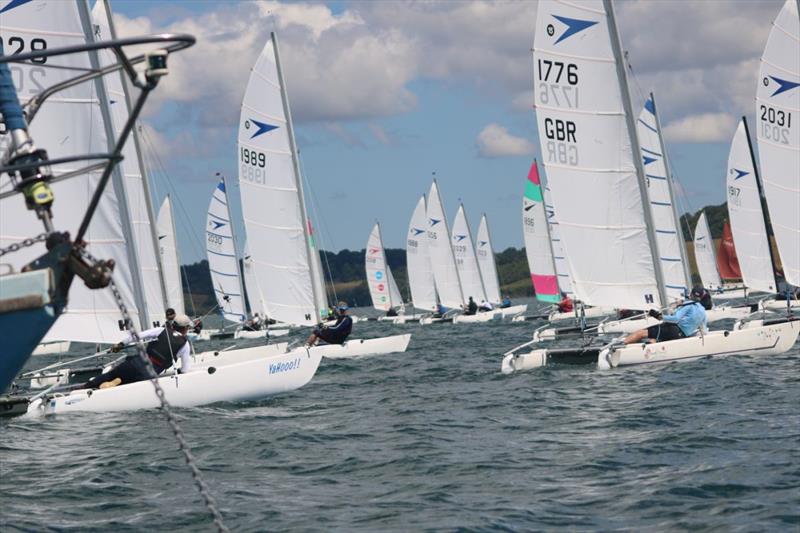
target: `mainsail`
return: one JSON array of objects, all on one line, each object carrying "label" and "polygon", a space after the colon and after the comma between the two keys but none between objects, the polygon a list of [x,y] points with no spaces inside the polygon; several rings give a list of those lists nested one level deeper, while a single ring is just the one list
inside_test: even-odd
[{"label": "mainsail", "polygon": [[386,258],[379,224],[376,223],[369,236],[365,253],[365,265],[368,284],[373,305],[376,309],[385,311],[402,305],[402,299],[396,285]]},{"label": "mainsail", "polygon": [[700,278],[704,287],[710,290],[717,290],[721,289],[722,282],[717,268],[717,264],[714,251],[714,245],[706,217],[705,212],[702,212],[697,221],[694,234],[694,240],[695,258]]},{"label": "mainsail", "polygon": [[476,303],[486,301],[486,295],[478,264],[472,237],[463,204],[460,204],[453,223],[452,238],[453,255],[454,256],[464,298],[472,298]]},{"label": "mainsail", "polygon": [[427,234],[426,230],[427,224],[427,212],[425,195],[423,195],[418,202],[410,220],[406,244],[406,254],[408,278],[412,301],[414,307],[428,311],[432,310],[437,302],[435,283],[429,255]]},{"label": "mainsail", "polygon": [[671,183],[671,176],[668,169],[662,136],[654,98],[652,94],[645,103],[637,122],[637,130],[647,185],[650,212],[655,227],[656,245],[669,301],[681,301],[687,297],[689,280],[685,260],[683,232],[679,229]]},{"label": "mainsail", "polygon": [[740,121],[732,141],[728,160],[727,183],[727,203],[732,233],[737,245],[739,263],[744,284],[749,290],[773,293],[777,291],[767,232],[756,170],[745,119]]},{"label": "mainsail", "polygon": [[[107,114],[103,83],[99,79],[63,90],[46,100],[29,129],[38,146],[46,147],[51,159],[81,154],[109,152],[111,143],[104,119]],[[5,43],[16,42],[38,47],[57,48],[84,44],[94,39],[86,2],[78,1],[57,2],[7,2],[0,17],[0,33]],[[126,244],[131,238],[123,224],[125,189],[118,171],[112,177],[113,186],[106,187],[85,238],[88,250],[97,257],[114,260],[117,264],[114,279],[134,323],[140,326],[139,303],[132,273],[137,271],[137,263]],[[43,341],[66,340],[99,343],[116,343],[122,334],[119,326],[120,312],[111,290],[90,290],[80,281],[71,285],[67,310],[53,325]],[[46,58],[37,63],[18,63],[13,66],[20,100],[24,102],[47,87],[75,76],[75,72],[89,70],[94,59],[85,54],[71,54]],[[94,172],[83,176],[54,183],[51,186],[57,201],[53,214],[59,229],[76,233],[101,174]],[[30,228],[41,225],[33,211],[27,209],[17,196],[0,201],[0,248],[29,237]],[[37,244],[2,258],[18,269],[46,251],[43,244]],[[55,175],[75,170],[81,163],[53,167]],[[7,190],[9,181],[0,182],[0,190]]]},{"label": "mainsail", "polygon": [[440,198],[437,184],[434,179],[428,196],[427,209],[427,236],[428,248],[437,291],[442,304],[449,308],[459,308],[465,303],[459,278],[459,273],[456,265],[448,227],[442,204]]},{"label": "mainsail", "polygon": [[225,319],[235,322],[242,322],[246,318],[240,273],[224,179],[220,181],[213,192],[208,211],[206,229],[206,247],[210,273],[213,287],[220,311]]},{"label": "mainsail", "polygon": [[718,270],[722,279],[741,279],[741,273],[732,234],[729,223],[726,221],[724,224],[719,246],[719,250],[717,256],[717,262]]},{"label": "mainsail", "polygon": [[[557,303],[561,300],[555,262],[553,248],[543,192],[536,161],[531,166],[526,180],[522,208],[523,233],[527,260],[536,298],[541,301],[553,303]],[[565,283],[569,284],[569,278],[567,273]]]},{"label": "mainsail", "polygon": [[644,179],[620,45],[611,2],[597,0],[575,3],[542,0],[538,6],[533,58],[537,123],[548,181],[558,213],[561,237],[567,251],[574,290],[586,304],[634,309],[661,307],[665,301],[660,269],[651,245],[651,225],[645,203]]},{"label": "mainsail", "polygon": [[[571,298],[575,297],[572,285],[569,265],[560,235],[558,220],[551,197],[549,187],[545,186],[543,195],[550,237],[550,241],[553,259],[558,280],[558,289]],[[556,303],[556,299],[548,300]]]},{"label": "mainsail", "polygon": [[183,290],[181,279],[181,275],[175,228],[170,198],[168,194],[160,208],[157,221],[159,245],[164,278],[167,289],[167,305],[172,308],[179,314],[185,314]]},{"label": "mainsail", "polygon": [[324,288],[321,284],[320,259],[307,217],[287,95],[281,73],[276,38],[273,33],[271,40],[266,43],[252,70],[242,102],[238,138],[239,181],[244,222],[253,275],[257,279],[265,305],[274,319],[291,324],[314,325],[326,309]]},{"label": "mainsail", "polygon": [[495,257],[491,240],[487,217],[484,213],[481,218],[476,237],[476,254],[486,295],[489,302],[496,304],[501,302],[500,287]]},{"label": "mainsail", "polygon": [[775,237],[787,283],[800,287],[800,200],[800,106],[800,24],[797,0],[786,0],[772,27],[761,61],[756,96],[757,135],[761,168],[761,175]]},{"label": "mainsail", "polygon": [[[143,167],[135,128],[130,139],[124,146],[122,152],[124,159],[118,163],[117,169],[123,177],[127,210],[121,213],[129,218],[132,232],[132,240],[130,244],[135,251],[139,271],[131,274],[139,277],[142,287],[148,324],[162,319],[167,299],[165,293],[167,286],[160,271],[160,258],[157,252],[155,231],[153,227],[155,223],[148,185]],[[129,116],[128,96],[124,84],[122,71],[101,78],[105,84],[114,136],[118,137]],[[110,27],[110,14],[106,10],[105,2],[97,1],[92,11],[96,40],[112,40],[112,33]],[[101,66],[116,63],[116,57],[111,49],[102,49],[98,53]]]}]

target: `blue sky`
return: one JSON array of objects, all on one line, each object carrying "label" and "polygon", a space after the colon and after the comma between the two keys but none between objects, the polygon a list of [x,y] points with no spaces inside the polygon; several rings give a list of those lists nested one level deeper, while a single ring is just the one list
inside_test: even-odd
[{"label": "blue sky", "polygon": [[[168,2],[113,0],[120,35],[168,30],[194,33],[200,41],[194,49],[171,58],[172,72],[148,107],[145,118],[157,155],[170,179],[156,169],[154,190],[159,201],[168,190],[180,191],[182,207],[177,219],[184,262],[204,258],[203,231],[207,204],[216,182],[215,172],[224,172],[235,182],[236,160],[235,136],[241,99],[249,70],[272,29],[278,30],[303,169],[325,249],[363,249],[374,219],[380,220],[387,247],[403,247],[408,221],[418,197],[428,189],[434,171],[451,219],[462,199],[474,229],[483,211],[488,215],[496,251],[522,246],[520,202],[527,169],[539,150],[532,104],[530,51],[537,4],[530,2],[450,2],[419,4],[388,2]],[[681,204],[692,209],[724,202],[724,178],[728,144],[739,115],[753,115],[757,62],[780,2],[651,2],[618,2],[619,26],[637,78],[634,92],[656,90],[673,168],[687,194]]]}]

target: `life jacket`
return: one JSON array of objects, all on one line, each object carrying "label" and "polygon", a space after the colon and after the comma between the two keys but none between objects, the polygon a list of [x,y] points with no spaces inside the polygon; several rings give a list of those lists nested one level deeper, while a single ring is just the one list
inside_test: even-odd
[{"label": "life jacket", "polygon": [[154,364],[160,365],[162,369],[170,367],[177,358],[177,354],[180,350],[188,341],[183,335],[169,328],[165,328],[155,340],[149,343],[146,348],[146,352]]},{"label": "life jacket", "polygon": [[324,330],[323,340],[332,344],[342,344],[351,333],[353,322],[351,316],[339,316],[335,325],[331,328]]}]

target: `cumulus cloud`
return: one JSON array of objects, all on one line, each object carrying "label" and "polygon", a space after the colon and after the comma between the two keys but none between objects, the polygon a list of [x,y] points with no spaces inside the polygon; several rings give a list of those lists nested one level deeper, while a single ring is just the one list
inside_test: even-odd
[{"label": "cumulus cloud", "polygon": [[476,141],[476,145],[478,153],[481,157],[490,158],[513,156],[522,156],[532,154],[534,150],[533,144],[529,141],[523,138],[517,137],[509,133],[505,127],[493,123],[486,126],[479,134]]},{"label": "cumulus cloud", "polygon": [[664,127],[664,134],[667,141],[705,143],[710,142],[725,142],[731,140],[737,122],[734,116],[724,113],[708,113],[688,116],[668,124]]}]

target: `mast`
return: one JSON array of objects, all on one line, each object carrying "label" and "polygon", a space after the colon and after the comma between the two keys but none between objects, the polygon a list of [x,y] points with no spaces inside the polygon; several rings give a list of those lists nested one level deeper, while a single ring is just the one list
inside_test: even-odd
[{"label": "mast", "polygon": [[[218,173],[217,174],[221,179],[226,192],[226,209],[230,226],[232,243],[234,248],[235,264],[238,276],[237,276],[242,303],[242,308],[244,314],[248,313],[244,304],[245,293],[242,279],[244,275],[243,268],[240,268],[240,253],[237,243],[235,225],[231,210],[231,202],[227,192],[229,190],[227,181],[224,174]],[[244,266],[242,262],[242,267]]]},{"label": "mast", "polygon": [[[779,293],[779,287],[777,278],[775,274],[775,259],[770,238],[771,223],[768,219],[765,209],[766,199],[764,194],[758,167],[755,160],[754,153],[746,117],[742,115],[742,122],[744,126],[749,151],[755,175],[755,180],[759,196],[759,201],[765,229],[767,234],[767,245],[769,252],[773,280],[775,284],[775,292]],[[799,10],[800,13],[800,5]]]},{"label": "mast", "polygon": [[[147,309],[140,264],[137,253],[123,177],[119,165],[115,165],[112,172],[112,179],[115,195],[117,196],[122,229],[128,258],[128,265],[132,280],[135,303],[139,312],[139,320],[141,329],[148,329],[151,322]],[[113,151],[115,136],[108,107],[108,98],[102,77],[98,77],[93,81],[98,98],[109,151]],[[89,43],[95,42],[90,14],[85,0],[76,0],[79,14],[85,37]],[[99,70],[100,66],[96,50],[88,53],[92,69]]]},{"label": "mast", "polygon": [[[139,127],[133,127],[131,132],[141,176],[147,214],[148,215],[151,238],[153,242],[153,248],[156,252],[155,257],[158,270],[158,275],[164,309],[169,308],[168,294],[161,255],[158,251],[160,249],[156,225],[156,218],[149,186],[149,178],[143,158],[141,144],[139,137]],[[118,39],[112,15],[110,0],[103,0],[105,8],[111,39]],[[132,100],[127,77],[120,74],[127,112],[130,116]],[[173,235],[175,235],[173,222]]]},{"label": "mast", "polygon": [[611,0],[602,0],[607,13],[609,27],[611,46],[616,59],[615,63],[621,92],[622,101],[626,116],[626,122],[633,155],[633,159],[639,185],[640,194],[647,233],[650,246],[650,251],[656,278],[661,306],[666,306],[667,301],[664,278],[657,250],[657,244],[652,217],[649,207],[649,198],[647,193],[640,145],[634,122],[630,93],[627,78],[627,71],[624,65],[621,42],[615,18],[613,5]]},{"label": "mast", "polygon": [[[282,100],[287,122],[287,128],[293,164],[295,183],[301,207],[301,220],[303,225],[306,244],[306,249],[311,281],[313,298],[315,308],[321,295],[325,294],[324,287],[318,287],[319,278],[314,271],[316,265],[312,259],[313,250],[311,246],[306,206],[299,166],[298,153],[295,140],[289,102],[282,70],[276,33],[271,32],[271,37],[273,44],[275,55],[277,72],[279,80]],[[322,309],[316,309],[314,320],[319,321]]]},{"label": "mast", "polygon": [[677,211],[676,196],[674,192],[672,174],[668,159],[661,128],[660,119],[657,109],[654,93],[650,91],[650,98],[653,104],[655,121],[663,159],[666,172],[667,183],[668,187],[677,236],[679,240],[679,247],[687,290],[687,292],[691,289],[692,284],[688,266],[688,259],[685,246],[685,242],[679,216]]}]

